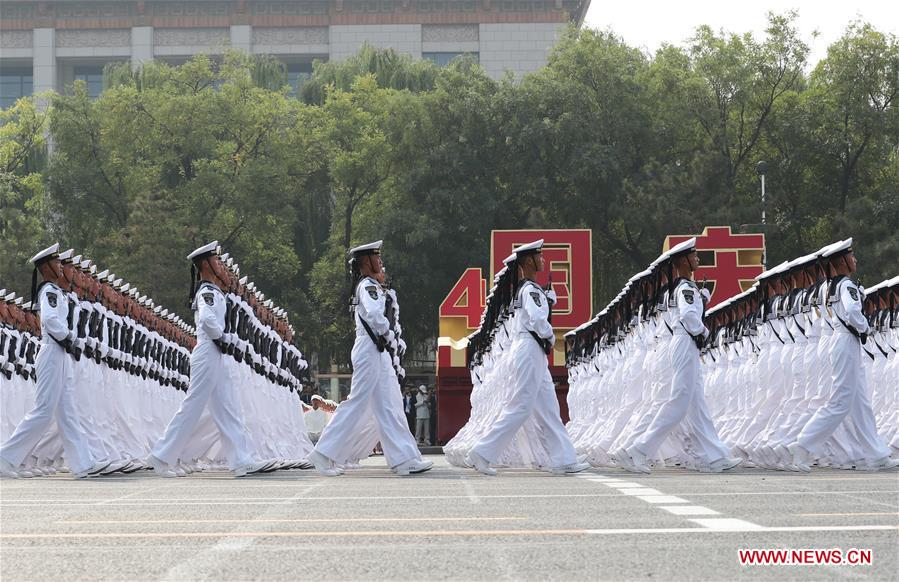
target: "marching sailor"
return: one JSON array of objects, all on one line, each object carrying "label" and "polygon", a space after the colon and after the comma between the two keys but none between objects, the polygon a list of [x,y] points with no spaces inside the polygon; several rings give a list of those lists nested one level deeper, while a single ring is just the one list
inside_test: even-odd
[{"label": "marching sailor", "polygon": [[854,428],[853,435],[862,455],[855,463],[856,468],[864,470],[887,470],[899,466],[899,460],[890,459],[891,449],[878,435],[861,359],[862,345],[867,342],[870,329],[862,310],[864,293],[850,277],[856,271],[857,263],[852,248],[852,239],[848,238],[825,249],[821,254],[826,263],[829,280],[825,308],[832,316],[834,329],[830,349],[833,387],[831,394],[825,405],[816,411],[800,432],[796,440],[786,446],[787,455],[781,445],[780,452],[792,460],[792,465],[807,473],[813,460],[824,455],[823,445],[848,416]]},{"label": "marching sailor", "polygon": [[685,420],[689,434],[696,441],[697,451],[702,456],[704,471],[718,472],[736,467],[742,459],[728,457],[729,449],[720,440],[711,419],[702,389],[700,370],[700,348],[710,333],[703,323],[704,304],[707,299],[692,279],[692,274],[698,266],[699,261],[695,246],[695,237],[676,246],[669,253],[670,261],[669,286],[674,290],[669,300],[673,324],[670,352],[671,391],[646,430],[625,450],[618,451],[617,458],[622,467],[629,471],[650,473],[648,460],[654,458],[668,436]]},{"label": "marching sailor", "polygon": [[[163,436],[153,448],[147,462],[158,473],[165,477],[177,477],[178,462],[190,441],[201,415],[208,404],[211,415],[229,452],[228,464],[237,478],[257,472],[268,465],[267,461],[254,462],[249,434],[240,416],[241,411],[234,394],[230,379],[224,365],[224,352],[235,339],[225,332],[226,296],[215,283],[222,272],[218,242],[215,241],[197,249],[187,257],[192,263],[191,308],[195,313],[197,342],[190,357],[190,384],[186,396],[177,412],[168,425]],[[194,293],[194,286],[198,280],[199,284]]]},{"label": "marching sailor", "polygon": [[542,434],[549,458],[551,472],[558,474],[577,473],[590,467],[588,463],[578,463],[575,449],[561,420],[558,400],[548,367],[547,357],[551,352],[556,337],[548,317],[556,295],[551,291],[547,292],[534,281],[536,274],[544,270],[545,264],[542,253],[543,239],[519,247],[509,265],[512,276],[510,280],[515,292],[515,308],[512,323],[514,331],[510,355],[512,367],[512,392],[499,417],[489,430],[472,449],[468,456],[468,463],[479,472],[488,475],[496,475],[496,470],[489,465],[498,461],[519,430],[529,418],[533,417]]},{"label": "marching sailor", "polygon": [[324,429],[309,460],[313,462],[321,475],[338,476],[344,471],[338,465],[345,464],[359,457],[356,450],[358,428],[368,424],[373,419],[377,427],[385,459],[393,471],[399,475],[417,474],[429,470],[434,463],[422,459],[410,431],[403,411],[401,393],[391,355],[386,348],[396,337],[386,316],[387,308],[386,294],[381,285],[383,270],[381,255],[382,240],[350,249],[353,278],[355,284],[351,307],[356,326],[356,335],[351,357],[353,368],[351,391],[348,399],[340,404],[331,421]]},{"label": "marching sailor", "polygon": [[[36,360],[35,370],[37,379],[34,407],[20,423],[9,439],[0,448],[0,475],[17,478],[17,468],[43,438],[54,419],[58,427],[69,467],[76,479],[98,474],[110,464],[108,460],[96,461],[92,458],[86,432],[77,416],[73,396],[74,389],[73,362],[69,354],[77,334],[68,327],[69,305],[66,296],[57,284],[63,277],[58,242],[37,254],[29,260],[34,266],[32,277],[32,303],[40,312],[42,344]],[[40,272],[43,282],[37,286],[37,273]]]}]

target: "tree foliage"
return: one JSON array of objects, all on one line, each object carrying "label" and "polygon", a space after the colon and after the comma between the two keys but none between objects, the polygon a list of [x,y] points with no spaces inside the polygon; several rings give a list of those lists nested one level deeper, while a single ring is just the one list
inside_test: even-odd
[{"label": "tree foliage", "polygon": [[[6,250],[0,263],[0,278],[23,287],[27,273],[23,260],[41,243],[56,238],[83,251],[167,305],[183,308],[187,281],[184,256],[196,246],[216,237],[235,254],[264,291],[290,310],[305,346],[320,352],[322,364],[348,361],[351,324],[347,311],[346,248],[384,238],[387,269],[399,289],[406,337],[412,347],[432,346],[437,326],[436,308],[464,267],[487,267],[490,230],[506,228],[592,228],[598,303],[604,301],[659,252],[664,236],[724,224],[758,230],[761,212],[756,162],[768,161],[767,238],[771,262],[798,256],[840,237],[855,236],[863,284],[895,274],[899,258],[899,40],[865,23],[852,23],[815,68],[809,71],[806,43],[796,34],[795,14],[771,15],[763,38],[700,27],[684,46],[666,45],[650,56],[608,31],[570,30],[552,53],[548,66],[521,79],[493,80],[472,60],[460,59],[445,67],[367,46],[343,62],[316,63],[297,100],[289,96],[284,66],[269,58],[230,53],[219,61],[200,56],[179,67],[150,62],[135,71],[125,64],[106,71],[106,91],[92,101],[81,84],[54,98],[48,115],[26,99],[2,114],[0,225]],[[48,163],[41,153],[47,127],[55,147]]]}]

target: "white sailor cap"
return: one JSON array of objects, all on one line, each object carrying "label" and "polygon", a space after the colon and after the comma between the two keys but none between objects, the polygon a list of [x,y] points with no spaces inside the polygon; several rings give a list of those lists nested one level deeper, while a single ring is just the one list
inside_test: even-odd
[{"label": "white sailor cap", "polygon": [[363,256],[375,254],[380,254],[383,243],[383,240],[379,240],[374,242],[358,246],[350,249],[349,254],[355,259]]},{"label": "white sailor cap", "polygon": [[6,292],[6,289],[4,288],[2,289],[0,289],[0,299],[1,299],[5,296]]},{"label": "white sailor cap", "polygon": [[26,311],[31,310],[32,306],[32,302],[30,301],[27,302],[22,304],[21,308]]},{"label": "white sailor cap", "polygon": [[[160,314],[162,317],[166,317],[170,315],[168,309],[162,309],[160,313]],[[162,306],[158,307],[161,308],[161,307]]]},{"label": "white sailor cap", "polygon": [[122,290],[123,280],[122,278],[117,278],[112,282],[113,287],[119,290]]},{"label": "white sailor cap", "polygon": [[812,253],[807,255],[797,258],[789,262],[788,270],[792,270],[800,268],[803,268],[809,264],[814,263],[818,257],[817,253]]},{"label": "white sailor cap", "polygon": [[518,247],[514,250],[514,254],[518,257],[524,256],[529,254],[542,252],[542,248],[544,244],[544,239],[538,239],[538,240],[522,245]]},{"label": "white sailor cap", "polygon": [[71,248],[66,250],[59,253],[59,257],[61,261],[66,262],[71,262],[75,251]]},{"label": "white sailor cap", "polygon": [[780,274],[784,272],[789,268],[790,262],[785,260],[784,262],[772,268],[765,271],[759,275],[754,279],[757,281],[762,281],[774,276]]},{"label": "white sailor cap", "polygon": [[255,283],[253,282],[249,282],[247,285],[247,290],[251,292],[255,291]]},{"label": "white sailor cap", "polygon": [[869,288],[865,288],[864,293],[866,297],[874,294],[881,290],[889,287],[890,280],[885,280]]},{"label": "white sailor cap", "polygon": [[226,262],[230,260],[231,258],[230,254],[226,252],[220,256],[220,259],[224,262]]},{"label": "white sailor cap", "polygon": [[145,295],[141,295],[138,299],[138,303],[142,304],[146,303],[147,299],[147,296]]},{"label": "white sailor cap", "polygon": [[117,278],[115,274],[109,274],[106,278],[107,282],[111,284],[115,284],[114,283]]},{"label": "white sailor cap", "polygon": [[217,239],[196,249],[187,256],[188,261],[198,259],[210,254],[218,255],[220,251],[220,247]]},{"label": "white sailor cap", "polygon": [[117,284],[121,285],[120,290],[123,293],[128,293],[131,287],[130,288],[130,283],[126,283],[123,285],[120,284],[121,278]]},{"label": "white sailor cap", "polygon": [[140,294],[139,290],[135,287],[132,287],[129,292],[130,296],[135,299],[137,299]]},{"label": "white sailor cap", "polygon": [[636,274],[629,279],[628,284],[635,282],[651,275],[653,270],[647,269]]},{"label": "white sailor cap", "polygon": [[99,279],[104,279],[108,277],[110,273],[108,269],[106,269],[95,275]]},{"label": "white sailor cap", "polygon": [[258,297],[260,301],[265,301],[265,294],[261,292],[258,292]]},{"label": "white sailor cap", "polygon": [[35,265],[57,257],[59,256],[59,243],[54,243],[54,244],[42,250],[28,260]]},{"label": "white sailor cap", "polygon": [[88,271],[89,270],[91,265],[92,265],[92,261],[89,259],[83,259],[78,265],[79,268],[84,271]]},{"label": "white sailor cap", "polygon": [[23,303],[23,298],[21,297],[16,297],[13,303],[17,306],[21,306]]},{"label": "white sailor cap", "polygon": [[266,301],[265,305],[270,309],[274,308],[273,307],[273,301],[270,299]]},{"label": "white sailor cap", "polygon": [[75,266],[79,266],[82,260],[82,255],[78,254],[80,255],[76,255],[72,256],[71,261]]},{"label": "white sailor cap", "polygon": [[91,275],[92,276],[96,278],[98,269],[96,264],[92,264],[90,267],[89,271]]},{"label": "white sailor cap", "polygon": [[233,258],[229,256],[225,262],[226,266],[229,268],[233,268],[234,262]]},{"label": "white sailor cap", "polygon": [[507,266],[515,260],[516,260],[517,256],[514,252],[502,260],[505,266]]},{"label": "white sailor cap", "polygon": [[242,285],[246,285],[246,284],[248,280],[248,276],[243,276],[245,277],[240,278],[238,282]]},{"label": "white sailor cap", "polygon": [[155,306],[153,310],[154,313],[158,315],[161,315],[162,311],[162,307],[160,306]]},{"label": "white sailor cap", "polygon": [[832,257],[839,254],[852,251],[852,244],[853,240],[851,237],[844,240],[830,245],[821,251],[821,257],[826,258]]},{"label": "white sailor cap", "polygon": [[888,286],[893,287],[899,286],[899,276],[893,278],[888,281]]},{"label": "white sailor cap", "polygon": [[13,302],[15,298],[16,297],[15,292],[9,292],[3,299],[8,302]]},{"label": "white sailor cap", "polygon": [[670,249],[663,255],[667,258],[674,258],[678,256],[692,252],[696,250],[696,238],[692,237],[676,245]]},{"label": "white sailor cap", "polygon": [[650,269],[653,269],[668,258],[668,252],[666,251],[661,254],[654,260],[650,263]]}]

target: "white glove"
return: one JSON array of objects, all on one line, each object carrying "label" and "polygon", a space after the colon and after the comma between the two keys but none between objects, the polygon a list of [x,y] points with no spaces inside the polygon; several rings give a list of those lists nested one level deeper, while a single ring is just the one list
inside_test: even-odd
[{"label": "white glove", "polygon": [[555,305],[556,302],[557,304],[557,297],[556,292],[552,289],[550,289],[544,292],[550,304],[550,306]]}]

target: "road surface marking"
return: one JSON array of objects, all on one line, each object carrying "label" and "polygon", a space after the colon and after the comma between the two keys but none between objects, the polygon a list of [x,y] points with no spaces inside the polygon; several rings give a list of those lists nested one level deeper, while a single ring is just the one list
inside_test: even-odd
[{"label": "road surface marking", "polygon": [[710,518],[706,519],[689,519],[688,521],[692,522],[704,527],[714,530],[741,531],[756,530],[763,529],[763,526],[739,519],[731,518]]},{"label": "road surface marking", "polygon": [[213,519],[183,520],[75,520],[57,521],[56,524],[80,525],[91,524],[190,524],[213,523],[363,523],[386,522],[436,522],[443,521],[447,522],[460,521],[514,521],[528,519],[525,517],[511,516],[513,517],[433,517],[411,518],[317,518],[295,519],[265,519],[261,518],[241,519]]},{"label": "road surface marking", "polygon": [[704,515],[719,515],[720,513],[714,510],[702,506],[690,505],[675,505],[673,506],[660,506],[660,508],[673,514],[681,516]]},{"label": "road surface marking", "polygon": [[717,527],[608,529],[548,529],[526,530],[448,530],[370,531],[259,531],[235,532],[158,532],[138,533],[134,532],[108,533],[10,534],[0,534],[0,539],[8,540],[19,539],[74,539],[97,538],[171,538],[286,537],[326,538],[343,537],[407,537],[420,538],[428,536],[434,537],[547,536],[577,536],[587,534],[598,535],[635,534],[735,533],[806,532],[891,531],[899,532],[899,525],[818,526],[758,527],[748,528],[742,520],[725,520],[733,523],[729,526],[722,524]]}]

